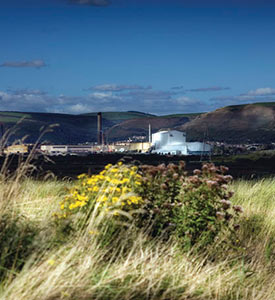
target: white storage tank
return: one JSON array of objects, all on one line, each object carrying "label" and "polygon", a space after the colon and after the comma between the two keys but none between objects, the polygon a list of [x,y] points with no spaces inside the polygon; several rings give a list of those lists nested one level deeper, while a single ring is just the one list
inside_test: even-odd
[{"label": "white storage tank", "polygon": [[207,154],[211,152],[211,145],[207,144],[208,143],[196,142],[188,142],[187,145],[187,150],[189,155],[194,155]]},{"label": "white storage tank", "polygon": [[168,154],[178,154],[187,155],[186,137],[186,133],[184,132],[173,130],[166,130],[164,131],[160,131],[156,133],[152,134],[152,139],[153,153]]},{"label": "white storage tank", "polygon": [[184,132],[173,130],[169,130],[165,131],[160,131],[156,133],[152,134],[152,145],[156,148],[154,149],[158,149],[166,145],[181,145],[186,143],[186,133]]}]

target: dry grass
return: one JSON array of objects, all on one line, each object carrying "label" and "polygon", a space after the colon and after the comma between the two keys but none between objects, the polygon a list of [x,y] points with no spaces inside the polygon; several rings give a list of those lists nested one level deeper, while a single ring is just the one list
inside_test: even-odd
[{"label": "dry grass", "polygon": [[[253,300],[270,300],[275,299],[274,293],[275,283],[274,271],[275,215],[275,181],[270,179],[256,182],[247,182],[241,181],[234,183],[235,195],[233,201],[243,206],[245,211],[242,219],[237,250],[231,249],[223,254],[217,244],[203,254],[183,253],[178,246],[176,241],[149,240],[145,233],[137,232],[131,228],[121,232],[121,236],[112,245],[103,246],[98,235],[88,233],[93,224],[77,236],[70,237],[61,244],[47,245],[52,230],[44,230],[52,227],[52,216],[64,191],[64,187],[69,183],[55,181],[39,182],[28,179],[14,187],[14,182],[6,183],[0,183],[1,189],[7,197],[0,196],[1,202],[9,203],[1,209],[9,210],[21,219],[23,223],[34,224],[37,230],[34,241],[40,240],[39,255],[32,254],[27,256],[23,269],[16,271],[16,275],[7,275],[0,285],[0,299],[10,300],[67,299],[176,299],[203,300],[209,299],[224,300],[242,299]],[[9,189],[15,190],[10,194]]]}]

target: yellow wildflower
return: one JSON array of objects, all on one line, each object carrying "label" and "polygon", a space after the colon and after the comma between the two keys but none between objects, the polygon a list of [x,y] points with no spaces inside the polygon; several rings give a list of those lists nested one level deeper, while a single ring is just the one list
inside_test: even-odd
[{"label": "yellow wildflower", "polygon": [[90,229],[89,234],[94,235],[98,235],[99,233],[99,232],[95,230],[91,230]]},{"label": "yellow wildflower", "polygon": [[113,203],[115,203],[120,199],[117,197],[113,197],[112,200]]},{"label": "yellow wildflower", "polygon": [[112,164],[109,164],[105,166],[106,171],[107,170],[111,167],[112,167]]},{"label": "yellow wildflower", "polygon": [[99,187],[98,186],[94,186],[92,190],[94,192],[98,192],[99,191]]},{"label": "yellow wildflower", "polygon": [[73,203],[69,205],[69,209],[72,210],[75,208],[75,204]]},{"label": "yellow wildflower", "polygon": [[88,197],[86,196],[81,195],[77,195],[77,199],[80,201],[87,201],[88,199]]},{"label": "yellow wildflower", "polygon": [[86,177],[86,174],[83,173],[83,174],[78,175],[77,178],[80,179]]},{"label": "yellow wildflower", "polygon": [[47,261],[49,265],[53,266],[55,264],[55,260],[51,259],[50,259]]}]

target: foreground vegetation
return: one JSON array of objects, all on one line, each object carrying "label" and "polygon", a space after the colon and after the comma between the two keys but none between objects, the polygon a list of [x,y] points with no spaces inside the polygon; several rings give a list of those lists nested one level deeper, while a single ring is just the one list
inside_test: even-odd
[{"label": "foreground vegetation", "polygon": [[[274,299],[275,235],[275,181],[271,179],[256,181],[235,181],[229,189],[219,190],[223,197],[230,198],[229,190],[236,191],[231,200],[238,209],[240,204],[245,212],[236,216],[239,224],[234,224],[237,231],[232,230],[225,218],[228,212],[227,208],[217,216],[221,221],[211,220],[210,228],[215,234],[207,235],[203,247],[199,246],[197,229],[201,231],[204,220],[199,218],[195,219],[195,229],[187,235],[176,229],[168,230],[172,219],[180,224],[175,214],[170,214],[173,205],[179,207],[182,188],[177,184],[180,171],[171,173],[174,181],[161,181],[170,176],[169,171],[162,166],[158,170],[150,169],[147,178],[147,190],[140,190],[139,186],[144,184],[137,174],[135,169],[124,169],[128,179],[119,188],[113,177],[108,181],[106,173],[90,178],[83,176],[77,184],[52,180],[44,182],[38,182],[27,178],[23,180],[2,180],[0,184],[2,192],[0,196],[0,260],[0,299],[52,299],[181,299],[202,300],[209,299],[230,300],[237,299],[270,300]],[[188,203],[192,209],[201,202],[191,202],[191,195],[208,196],[217,199],[205,208],[209,210],[220,199],[212,191],[213,181],[203,179],[198,171],[196,175],[186,181],[193,188],[184,192],[189,197]],[[185,210],[184,214],[186,221],[183,227],[175,226],[185,232],[189,228],[193,228],[193,218]],[[145,191],[158,206],[153,208],[145,199]],[[126,195],[122,200],[116,195],[124,186]],[[100,195],[95,197],[98,201],[93,202],[89,197],[88,191]],[[153,213],[142,219],[144,211],[137,212],[141,208]],[[115,166],[113,173],[119,173],[120,168]],[[229,205],[225,198],[222,205]],[[162,175],[156,179],[155,172]],[[110,190],[114,183],[117,188]],[[147,223],[149,218],[154,223]],[[196,194],[192,194],[196,186]],[[142,200],[136,193],[142,195]]]}]

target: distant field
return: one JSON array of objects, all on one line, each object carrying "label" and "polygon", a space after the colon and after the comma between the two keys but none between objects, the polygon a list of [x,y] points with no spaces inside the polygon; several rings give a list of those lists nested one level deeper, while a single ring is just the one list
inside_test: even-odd
[{"label": "distant field", "polygon": [[31,118],[31,115],[26,113],[14,112],[0,112],[0,122],[5,123],[16,123],[23,118]]}]

